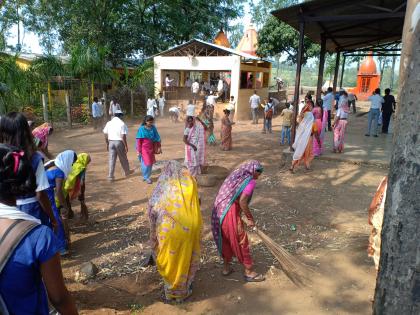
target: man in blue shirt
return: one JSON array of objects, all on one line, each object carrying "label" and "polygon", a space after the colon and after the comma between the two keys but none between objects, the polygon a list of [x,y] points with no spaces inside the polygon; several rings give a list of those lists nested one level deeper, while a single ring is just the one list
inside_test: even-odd
[{"label": "man in blue shirt", "polygon": [[102,120],[103,113],[102,108],[103,107],[99,104],[98,99],[97,97],[94,97],[94,101],[92,104],[92,115],[94,127],[95,130],[98,129],[98,126]]},{"label": "man in blue shirt", "polygon": [[331,125],[331,113],[332,105],[334,100],[334,96],[332,87],[328,87],[326,95],[322,96],[323,104],[323,110],[328,112],[328,130],[330,131],[332,130]]}]

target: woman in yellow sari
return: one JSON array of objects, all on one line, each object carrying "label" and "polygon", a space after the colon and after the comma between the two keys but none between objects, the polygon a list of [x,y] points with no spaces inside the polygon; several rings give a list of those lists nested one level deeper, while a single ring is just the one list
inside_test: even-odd
[{"label": "woman in yellow sari", "polygon": [[[69,174],[64,184],[63,189],[64,196],[66,200],[69,211],[69,218],[74,217],[74,213],[71,208],[71,201],[78,197],[81,205],[81,217],[84,221],[88,219],[88,211],[87,207],[85,203],[85,182],[86,170],[88,165],[91,161],[90,155],[86,153],[81,153],[77,155],[77,160],[72,166],[71,172]],[[58,206],[59,205],[58,200],[56,200]]]},{"label": "woman in yellow sari", "polygon": [[197,185],[195,180],[186,168],[176,161],[171,161],[165,166],[149,201],[148,212],[151,227],[150,234],[151,245],[157,269],[164,281],[164,301],[182,302],[192,294],[191,286],[200,261],[200,241],[202,225],[202,220],[199,203]]}]

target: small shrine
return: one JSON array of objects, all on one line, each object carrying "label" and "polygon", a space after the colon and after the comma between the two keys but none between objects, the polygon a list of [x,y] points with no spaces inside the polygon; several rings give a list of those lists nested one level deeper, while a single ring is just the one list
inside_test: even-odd
[{"label": "small shrine", "polygon": [[257,56],[258,43],[258,36],[257,31],[254,25],[252,23],[247,26],[247,27],[244,35],[238,45],[236,49],[236,51],[246,53],[255,56]]},{"label": "small shrine", "polygon": [[228,48],[231,48],[231,46],[227,37],[222,28],[220,30],[215,37],[213,42],[214,44]]},{"label": "small shrine", "polygon": [[377,71],[376,61],[374,60],[371,52],[365,59],[360,65],[357,77],[357,84],[354,92],[359,100],[367,100],[367,99],[380,84],[380,75]]},{"label": "small shrine", "polygon": [[[187,105],[192,96],[191,89],[191,83],[196,80],[200,83],[201,90],[196,110],[200,109],[207,92],[220,93],[217,89],[219,79],[223,80],[226,85],[223,94],[215,108],[215,117],[222,117],[224,108],[232,95],[236,101],[235,115],[237,120],[248,120],[250,115],[249,100],[255,89],[262,99],[268,97],[269,91],[269,82],[271,75],[271,62],[257,57],[257,33],[254,25],[249,25],[241,41],[236,49],[232,49],[224,30],[220,30],[212,42],[206,42],[199,39],[194,39],[159,53],[153,57],[154,63],[154,70],[155,90],[163,93],[169,105],[176,104],[182,107]],[[166,75],[172,82],[168,87],[165,82]]]}]

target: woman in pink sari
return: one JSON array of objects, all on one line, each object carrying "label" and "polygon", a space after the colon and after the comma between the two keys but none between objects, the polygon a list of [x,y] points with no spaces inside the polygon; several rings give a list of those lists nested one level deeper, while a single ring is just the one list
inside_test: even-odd
[{"label": "woman in pink sari", "polygon": [[138,130],[136,137],[136,148],[138,157],[141,164],[141,168],[143,176],[143,181],[149,184],[152,184],[151,176],[153,164],[156,162],[155,155],[162,153],[161,148],[161,139],[159,134],[154,124],[154,120],[153,116],[147,115],[144,119],[144,121]]},{"label": "woman in pink sari", "polygon": [[349,115],[350,110],[347,104],[345,104],[337,110],[335,118],[333,125],[334,131],[334,143],[333,152],[336,153],[342,153],[344,149],[345,132],[347,124],[347,120]]},{"label": "woman in pink sari", "polygon": [[316,102],[314,107],[312,111],[312,113],[314,117],[314,123],[316,124],[318,132],[320,133],[320,141],[318,141],[314,136],[313,143],[313,155],[316,156],[320,156],[323,152],[323,140],[321,137],[322,129],[322,124],[323,112],[322,108],[318,102]]},{"label": "woman in pink sari", "polygon": [[186,127],[184,131],[185,155],[185,164],[193,177],[202,173],[202,168],[205,164],[205,146],[206,142],[205,131],[207,128],[203,121],[198,117],[187,116],[187,120]]}]

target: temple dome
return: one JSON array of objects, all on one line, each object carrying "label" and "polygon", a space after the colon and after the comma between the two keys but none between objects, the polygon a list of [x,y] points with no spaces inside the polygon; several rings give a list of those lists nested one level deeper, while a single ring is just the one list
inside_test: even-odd
[{"label": "temple dome", "polygon": [[238,45],[236,49],[236,51],[243,52],[252,55],[257,56],[256,51],[257,53],[258,45],[258,35],[256,30],[253,24],[249,24],[246,30],[244,35]]},{"label": "temple dome", "polygon": [[375,60],[374,60],[371,52],[370,52],[364,61],[360,64],[358,75],[373,75],[377,74],[377,68]]},{"label": "temple dome", "polygon": [[220,29],[220,30],[215,37],[213,43],[219,45],[219,46],[223,46],[229,48],[231,47],[231,46],[227,37],[223,30],[224,29]]}]

